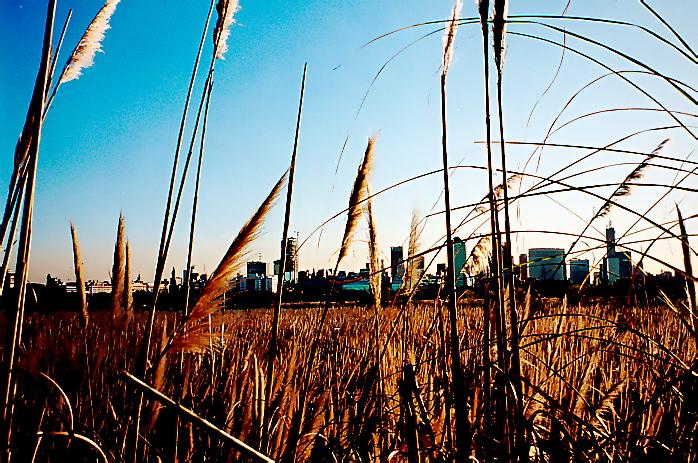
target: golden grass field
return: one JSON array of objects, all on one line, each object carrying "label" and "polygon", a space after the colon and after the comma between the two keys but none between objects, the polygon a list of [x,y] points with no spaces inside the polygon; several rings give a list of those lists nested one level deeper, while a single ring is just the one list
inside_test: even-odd
[{"label": "golden grass field", "polygon": [[[446,312],[429,303],[416,303],[405,308],[382,308],[378,314],[379,336],[375,338],[376,313],[360,307],[331,309],[320,339],[320,348],[314,364],[303,370],[320,311],[295,309],[283,312],[280,330],[281,345],[270,398],[265,397],[264,370],[271,320],[270,310],[245,311],[212,315],[210,341],[214,349],[202,354],[169,354],[160,371],[152,375],[152,385],[275,460],[288,459],[294,421],[303,384],[308,387],[308,406],[301,419],[296,461],[408,461],[410,433],[416,438],[419,461],[445,461],[453,448],[450,413],[449,359],[445,344]],[[549,303],[532,309],[522,319],[521,341],[524,415],[530,434],[530,456],[536,461],[687,461],[694,457],[695,401],[696,376],[684,375],[696,353],[691,333],[663,308],[569,307]],[[24,452],[31,452],[36,444],[35,429],[66,430],[70,422],[76,432],[93,437],[111,462],[120,460],[133,390],[123,380],[120,372],[133,370],[137,341],[145,329],[143,313],[126,322],[112,319],[110,312],[92,316],[85,335],[74,312],[48,315],[32,314],[25,325],[26,350],[19,355],[21,398],[15,414],[24,417],[15,432]],[[238,461],[232,448],[190,424],[176,421],[173,412],[152,402],[144,416],[143,435],[149,460],[173,461],[176,452],[180,461]],[[459,315],[470,422],[474,430],[474,456],[481,459],[495,446],[483,417],[482,313],[475,301],[460,306]],[[90,461],[88,447],[56,440],[40,446],[37,461]],[[158,314],[156,340],[175,323],[176,314]],[[45,373],[59,384],[64,394],[40,375]],[[31,456],[26,453],[14,456],[23,462]],[[270,400],[269,416],[264,416],[266,400]]]}]

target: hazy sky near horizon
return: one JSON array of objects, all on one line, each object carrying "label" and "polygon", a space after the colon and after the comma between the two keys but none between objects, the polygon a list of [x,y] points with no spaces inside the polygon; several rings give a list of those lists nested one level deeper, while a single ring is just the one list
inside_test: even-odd
[{"label": "hazy sky near horizon", "polygon": [[[372,190],[441,167],[439,77],[443,36],[436,24],[402,31],[363,48],[363,44],[381,34],[413,23],[448,18],[452,1],[362,1],[242,2],[230,35],[225,60],[218,62],[208,125],[194,257],[198,271],[212,271],[243,223],[253,213],[289,163],[303,62],[309,62],[291,225],[302,241],[325,219],[346,207],[349,192],[369,135],[378,132]],[[133,252],[133,273],[152,280],[173,153],[190,73],[209,3],[205,1],[176,2],[176,6],[152,0],[121,0],[94,64],[77,80],[62,85],[45,122],[40,151],[30,278],[40,282],[48,272],[67,280],[73,279],[69,221],[76,224],[88,279],[108,279],[119,212],[123,211]],[[556,80],[542,98],[560,63],[561,48],[539,40],[510,34],[504,78],[504,115],[507,140],[541,141],[566,102],[580,88],[609,71],[568,51]],[[0,176],[4,185],[9,179],[14,146],[23,123],[38,65],[47,2],[4,0],[0,6],[0,63],[0,146],[5,147]],[[460,26],[448,82],[449,164],[484,166],[484,108],[481,34],[477,25]],[[615,111],[581,119],[557,131],[549,142],[602,147],[638,131],[656,128],[613,146],[650,153],[665,137],[672,140],[662,154],[696,161],[696,141],[660,110]],[[513,210],[513,224],[516,254],[533,247],[569,247],[574,238],[531,231],[579,232],[603,201],[578,192],[523,198]],[[696,65],[673,49],[635,28],[569,21],[547,21],[611,45],[694,88],[698,87]],[[389,246],[406,242],[413,208],[421,217],[443,209],[440,174],[433,174],[375,198],[380,247],[389,263]],[[658,108],[656,104],[616,76],[608,76],[589,86],[565,109],[556,127],[586,113],[613,108]],[[638,23],[678,42],[637,0],[572,0],[568,15],[603,17]],[[620,182],[643,156],[603,153],[584,161],[557,177],[606,166],[565,181],[574,185]],[[333,267],[346,218],[340,217],[314,235],[300,251],[301,269]],[[56,35],[70,7],[73,13],[59,61],[63,63],[102,3],[98,0],[58,0]],[[697,44],[698,1],[650,2],[695,49]],[[452,174],[452,205],[458,206],[479,201],[487,191],[486,175],[480,169],[460,168]],[[695,106],[659,78],[632,72],[624,76],[651,92],[670,110],[696,113]],[[270,215],[249,259],[276,260],[283,221],[283,199]],[[675,202],[687,217],[698,212],[695,192],[673,191],[647,215],[658,223],[675,220]],[[193,175],[185,194],[167,267],[185,265]],[[589,152],[585,150],[546,148],[539,163],[531,162],[525,172],[545,176]],[[618,71],[639,70],[636,64],[568,36],[568,43]],[[607,218],[597,220],[586,235],[602,240],[604,226],[611,220],[620,238],[637,217],[616,207]],[[561,14],[567,1],[526,2],[510,1],[510,14]],[[642,213],[661,197],[667,188],[637,187],[621,203]],[[357,269],[367,261],[366,229],[363,223],[343,268]],[[429,218],[419,242],[425,248],[443,240],[443,215]],[[650,254],[680,266],[678,241],[658,241]],[[560,43],[562,34],[534,24],[512,24],[508,31],[537,35]],[[522,169],[533,148],[513,145],[507,150],[509,170]],[[651,166],[642,182],[663,184],[686,174]],[[657,237],[657,229],[623,237],[630,249],[643,250],[647,244],[631,242]],[[456,231],[463,238],[486,231],[480,219]],[[358,117],[353,120],[365,93],[384,62],[410,44],[386,66],[373,85]],[[194,92],[192,114],[203,90],[203,70]],[[462,17],[475,16],[475,2],[465,1]],[[210,27],[202,62],[208,63],[212,50]],[[659,161],[661,165],[693,169],[696,165]],[[600,241],[584,240],[576,249],[604,245]],[[698,189],[695,174],[680,185]],[[695,117],[679,115],[685,125],[697,126]],[[466,215],[466,209],[453,213],[456,224]],[[650,225],[642,220],[631,231],[643,230]],[[593,260],[601,258],[602,250],[586,253]],[[346,135],[350,136],[339,165],[338,160]],[[607,197],[614,187],[593,190]],[[662,267],[647,261],[652,272]],[[524,191],[534,181],[524,180]],[[698,230],[691,220],[688,231]]]}]

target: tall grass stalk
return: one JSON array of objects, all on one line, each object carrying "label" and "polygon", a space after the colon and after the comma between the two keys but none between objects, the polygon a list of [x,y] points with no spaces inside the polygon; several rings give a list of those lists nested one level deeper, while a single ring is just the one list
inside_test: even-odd
[{"label": "tall grass stalk", "polygon": [[456,440],[457,458],[463,460],[468,458],[471,442],[471,433],[467,410],[467,396],[461,363],[460,345],[457,322],[457,300],[455,282],[453,243],[451,220],[450,189],[449,184],[447,133],[447,102],[446,85],[448,70],[452,57],[458,18],[462,4],[460,0],[457,0],[451,15],[451,21],[446,33],[444,40],[443,60],[440,78],[441,118],[441,132],[445,218],[447,257],[447,273],[445,287],[447,298],[450,327],[450,348],[453,404],[455,408],[456,426]]},{"label": "tall grass stalk", "polygon": [[[678,205],[676,205],[676,209],[678,218],[678,223],[680,230],[681,243],[684,266],[685,274],[694,277],[689,241],[684,219]],[[686,289],[688,297],[688,303],[689,315],[693,324],[694,335],[696,343],[696,347],[698,348],[698,330],[696,330],[696,321],[698,321],[698,314],[696,306],[696,283],[689,278],[685,278]]]},{"label": "tall grass stalk", "polygon": [[268,355],[265,388],[265,405],[266,411],[264,415],[266,421],[263,432],[266,436],[268,424],[271,419],[272,410],[270,408],[272,385],[274,374],[274,364],[278,351],[278,334],[283,292],[283,288],[287,259],[287,245],[290,222],[295,172],[304,97],[307,73],[307,63],[305,63],[303,69],[294,139],[289,172],[281,246],[279,279],[277,283],[277,292],[274,306]]},{"label": "tall grass stalk", "polygon": [[189,301],[190,297],[192,280],[191,275],[193,269],[192,264],[195,229],[197,215],[201,173],[205,146],[206,129],[208,118],[211,92],[214,81],[210,80],[205,90],[206,96],[206,100],[203,118],[202,128],[197,166],[194,189],[194,193],[191,216],[186,268],[187,278],[184,283],[185,291],[183,315],[186,317],[189,311]]},{"label": "tall grass stalk", "polygon": [[528,457],[525,447],[525,431],[524,424],[522,387],[520,378],[521,374],[519,344],[519,329],[515,291],[515,283],[512,250],[512,239],[509,209],[508,178],[505,146],[502,91],[503,87],[503,77],[506,49],[506,27],[508,4],[508,0],[494,0],[493,21],[493,36],[494,56],[497,73],[497,98],[501,162],[505,242],[503,248],[502,267],[504,271],[502,279],[506,278],[506,284],[508,299],[507,306],[511,345],[510,374],[510,380],[514,391],[512,416],[514,421],[510,434],[510,452],[521,461],[526,461]]},{"label": "tall grass stalk", "polygon": [[[144,377],[146,373],[153,329],[161,282],[167,258],[166,244],[168,240],[167,230],[170,225],[170,215],[180,152],[184,138],[184,131],[192,94],[198,71],[201,57],[207,34],[215,0],[211,0],[193,66],[183,110],[177,139],[167,196],[153,285],[153,301],[143,340],[137,356],[136,373],[139,377]],[[132,437],[129,441],[132,448],[133,462],[137,459],[138,436],[143,399],[143,395],[141,391],[135,409]],[[212,77],[213,59],[208,72],[205,89]],[[205,92],[202,96],[202,103],[204,98]],[[171,224],[174,225],[174,217]]]},{"label": "tall grass stalk", "polygon": [[154,299],[151,315],[153,319],[166,258],[163,256],[168,228],[173,197],[179,158],[184,137],[184,132],[192,94],[207,33],[215,1],[216,0],[212,0],[206,18],[196,56],[194,62],[183,110],[177,139],[167,197],[157,261],[156,266],[155,278],[153,283],[154,289]]},{"label": "tall grass stalk", "polygon": [[11,456],[11,433],[15,387],[13,373],[16,352],[19,346],[23,329],[25,300],[26,295],[32,233],[32,224],[36,175],[43,118],[41,116],[45,101],[46,89],[49,79],[51,45],[56,6],[56,0],[49,0],[47,11],[40,64],[27,117],[33,121],[31,133],[31,143],[29,154],[25,196],[22,214],[22,223],[15,270],[16,278],[14,307],[9,308],[2,376],[2,430],[0,442],[5,446],[2,450],[2,462],[9,463]]}]

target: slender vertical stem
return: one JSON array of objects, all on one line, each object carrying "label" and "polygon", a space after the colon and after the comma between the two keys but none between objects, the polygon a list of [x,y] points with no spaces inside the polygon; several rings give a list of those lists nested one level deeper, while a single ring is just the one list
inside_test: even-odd
[{"label": "slender vertical stem", "polygon": [[[72,15],[72,9],[70,9],[66,17],[52,60],[49,75],[49,85],[47,85],[46,91],[50,90],[51,79],[54,74],[58,58],[65,34]],[[45,118],[48,111],[56,94],[57,90],[61,83],[61,79],[66,68],[64,68],[59,78],[54,85],[50,95],[47,100],[43,109],[42,117]]]},{"label": "slender vertical stem", "polygon": [[188,315],[191,280],[192,258],[196,219],[198,207],[198,202],[200,181],[200,177],[204,153],[205,140],[207,123],[211,92],[214,82],[210,80],[205,91],[207,93],[202,126],[202,130],[196,175],[193,201],[190,228],[186,269],[187,269],[187,280],[185,283],[185,292],[183,316],[187,317]]},{"label": "slender vertical stem", "polygon": [[[141,377],[145,376],[147,365],[160,287],[167,256],[166,244],[170,213],[179,157],[184,136],[184,132],[189,106],[210,21],[216,0],[211,0],[193,67],[182,115],[174,157],[164,216],[159,249],[157,258],[155,276],[153,284],[153,301],[146,327],[143,340],[136,361],[136,373]],[[129,441],[132,448],[132,456],[134,462],[137,458],[138,437],[140,425],[140,418],[143,402],[143,394],[141,393],[136,401],[135,418],[133,425],[132,437]],[[215,59],[215,45],[214,52],[210,66],[207,81],[211,78]]]},{"label": "slender vertical stem", "polygon": [[457,306],[455,282],[453,244],[451,221],[450,195],[448,167],[447,132],[446,89],[446,75],[444,71],[441,75],[440,89],[441,97],[442,158],[443,168],[445,218],[447,245],[447,279],[445,287],[448,301],[448,308],[450,323],[450,339],[452,379],[453,383],[452,394],[454,400],[456,424],[456,439],[457,455],[463,460],[467,459],[470,446],[470,427],[467,414],[466,393],[464,386],[457,321]]},{"label": "slender vertical stem", "polygon": [[294,140],[292,155],[289,172],[289,179],[287,189],[285,212],[282,236],[282,242],[280,262],[280,277],[277,283],[277,295],[275,301],[272,324],[271,338],[269,350],[269,365],[267,373],[267,388],[271,388],[271,379],[273,371],[273,360],[277,354],[278,331],[283,293],[283,277],[287,262],[287,245],[291,211],[295,169],[300,129],[301,125],[302,113],[307,71],[307,63],[305,63],[303,70]]},{"label": "slender vertical stem", "polygon": [[56,4],[56,0],[49,0],[46,19],[41,60],[29,110],[29,115],[33,118],[32,141],[29,150],[27,177],[26,181],[27,185],[23,208],[22,221],[16,267],[16,275],[20,277],[15,286],[16,290],[15,307],[10,310],[5,348],[4,365],[2,380],[2,435],[4,439],[0,439],[4,446],[2,450],[2,462],[9,463],[11,454],[10,439],[14,397],[13,368],[17,348],[21,339],[30,250],[36,173],[42,124],[41,112],[44,105],[50,67],[49,63]]},{"label": "slender vertical stem", "polygon": [[162,271],[160,267],[164,268],[164,262],[160,266],[160,260],[165,260],[163,256],[171,206],[178,164],[179,156],[184,137],[184,131],[192,93],[196,78],[210,20],[215,2],[215,0],[212,0],[206,18],[192,72],[183,110],[176,146],[166,205],[164,216],[158,255],[158,262],[154,284],[154,298],[157,299],[158,292],[162,275]]},{"label": "slender vertical stem", "polygon": [[[19,212],[21,208],[22,200],[22,196],[24,189],[24,178],[22,182],[18,187],[15,195],[11,203],[14,211],[12,214],[12,224],[4,252],[2,266],[0,269],[0,297],[3,293],[6,275],[9,264],[10,255],[11,255],[14,242],[14,238],[19,220]],[[9,220],[7,225],[9,225]]]},{"label": "slender vertical stem", "polygon": [[[489,57],[489,27],[487,18],[489,7],[489,2],[483,2],[480,6],[481,27],[483,39],[483,52],[485,112],[486,138],[488,181],[489,192],[488,197],[490,213],[490,220],[492,255],[490,274],[491,286],[496,296],[494,300],[494,336],[497,348],[497,364],[499,372],[495,377],[496,381],[494,387],[495,396],[494,400],[496,419],[486,418],[490,422],[497,423],[494,427],[494,438],[501,441],[504,437],[503,432],[506,402],[502,381],[502,376],[506,370],[505,354],[507,345],[506,338],[506,328],[504,312],[504,295],[501,277],[501,249],[498,218],[498,207],[494,192],[494,172],[492,158],[491,133],[490,84]],[[490,365],[488,361],[484,366],[486,371],[485,378],[491,379]],[[488,306],[485,311],[484,323],[489,327],[490,319]],[[489,361],[489,350],[486,357]]]},{"label": "slender vertical stem", "polygon": [[508,176],[506,164],[506,158],[503,117],[502,82],[503,73],[500,66],[497,75],[497,93],[501,160],[505,231],[505,239],[503,263],[508,291],[509,328],[511,335],[511,350],[510,381],[512,382],[515,394],[514,427],[516,431],[515,440],[516,451],[521,462],[525,461],[528,456],[524,447],[525,442],[524,435],[522,400],[522,387],[520,377],[519,333],[518,318],[515,294],[515,284],[511,248],[511,232],[509,210],[508,185],[507,184]]}]

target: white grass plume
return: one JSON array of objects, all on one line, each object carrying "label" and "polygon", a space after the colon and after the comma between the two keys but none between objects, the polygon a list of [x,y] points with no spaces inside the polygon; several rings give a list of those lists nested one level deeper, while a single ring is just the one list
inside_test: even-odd
[{"label": "white grass plume", "polygon": [[491,257],[491,235],[483,235],[473,248],[466,262],[463,272],[469,275],[476,275],[485,271],[488,269]]},{"label": "white grass plume", "polygon": [[444,36],[443,60],[442,67],[442,75],[447,74],[449,66],[451,62],[453,54],[453,49],[457,27],[457,20],[460,16],[460,12],[462,7],[462,0],[456,0],[451,16],[450,24]]},{"label": "white grass plume", "polygon": [[106,2],[89,25],[67,62],[59,80],[59,84],[78,79],[81,75],[83,69],[88,68],[93,65],[95,54],[102,50],[101,43],[104,38],[106,32],[110,27],[109,22],[120,0],[107,0]]},{"label": "white grass plume", "polygon": [[235,21],[234,16],[239,9],[239,4],[238,0],[219,0],[216,7],[218,18],[214,31],[214,43],[216,44],[215,59],[224,59],[225,54],[228,49],[227,43],[230,33],[230,28]]}]

